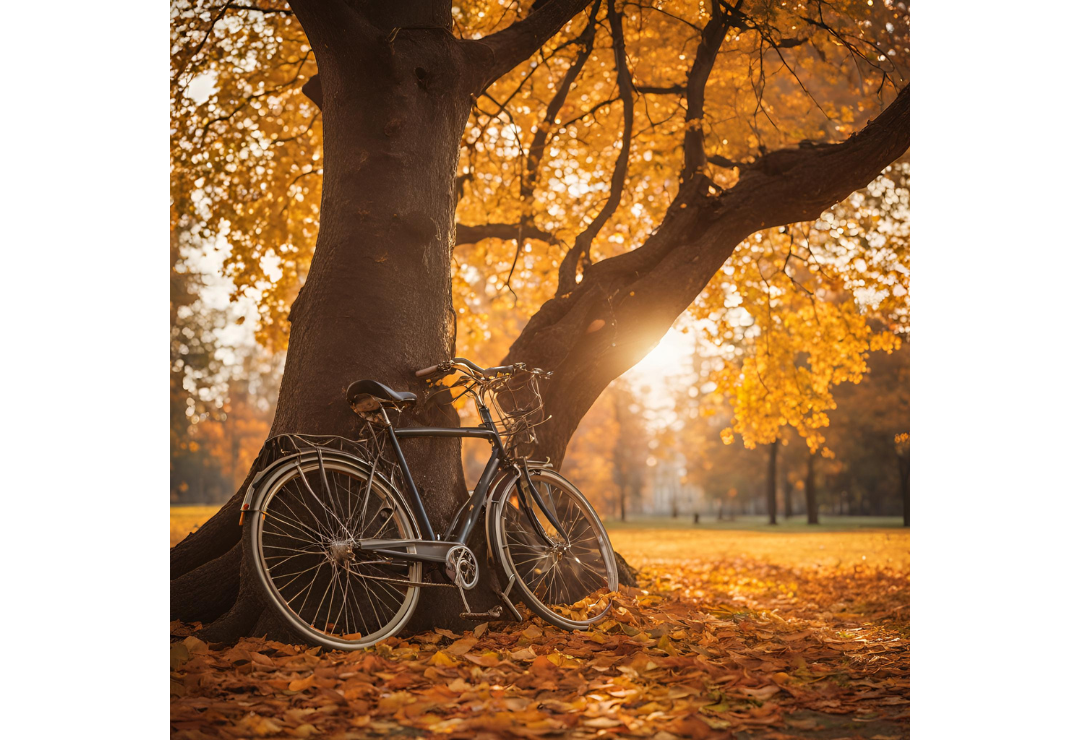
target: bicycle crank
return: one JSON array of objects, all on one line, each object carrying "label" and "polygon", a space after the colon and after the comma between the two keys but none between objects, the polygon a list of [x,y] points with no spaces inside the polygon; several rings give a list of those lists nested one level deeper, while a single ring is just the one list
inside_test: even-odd
[{"label": "bicycle crank", "polygon": [[470,590],[475,587],[479,577],[479,569],[476,557],[469,547],[460,544],[452,547],[447,553],[445,560],[446,573],[449,579],[460,589]]},{"label": "bicycle crank", "polygon": [[481,621],[500,618],[502,614],[502,607],[497,605],[488,612],[473,612],[466,598],[465,591],[475,587],[479,578],[479,567],[474,553],[467,546],[457,545],[450,549],[446,558],[446,574],[457,587],[465,609],[459,616],[463,619]]}]

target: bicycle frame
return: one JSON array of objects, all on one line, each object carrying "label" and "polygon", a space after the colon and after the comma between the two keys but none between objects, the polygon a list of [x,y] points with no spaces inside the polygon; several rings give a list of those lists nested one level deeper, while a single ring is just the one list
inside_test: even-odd
[{"label": "bicycle frame", "polygon": [[[420,531],[421,540],[394,540],[360,539],[357,544],[361,550],[371,551],[401,559],[443,563],[451,549],[465,544],[477,524],[493,483],[500,473],[517,472],[518,477],[515,483],[527,517],[550,546],[556,544],[546,532],[528,502],[530,495],[564,542],[569,538],[558,520],[548,508],[529,477],[528,465],[518,465],[508,454],[487,407],[477,403],[483,426],[450,428],[432,427],[411,427],[394,429],[384,408],[382,412],[391,445],[401,469],[408,499]],[[420,437],[485,439],[492,445],[492,453],[470,497],[458,510],[444,533],[436,535],[430,522],[400,445],[400,440]]]}]

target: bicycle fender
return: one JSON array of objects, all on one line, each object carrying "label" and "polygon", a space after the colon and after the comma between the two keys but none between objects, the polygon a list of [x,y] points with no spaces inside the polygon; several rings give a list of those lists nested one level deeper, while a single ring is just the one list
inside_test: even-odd
[{"label": "bicycle fender", "polygon": [[[290,472],[297,464],[302,465],[312,462],[318,462],[320,458],[319,453],[313,450],[289,454],[279,459],[256,476],[248,488],[241,508],[242,512],[261,511],[251,507],[256,493],[272,485],[282,476]],[[374,468],[370,462],[356,456],[336,450],[322,449],[322,460],[334,460],[355,464],[371,476]],[[398,496],[416,532],[420,532],[414,513],[400,493],[381,472],[374,471],[374,475],[381,484]]]}]

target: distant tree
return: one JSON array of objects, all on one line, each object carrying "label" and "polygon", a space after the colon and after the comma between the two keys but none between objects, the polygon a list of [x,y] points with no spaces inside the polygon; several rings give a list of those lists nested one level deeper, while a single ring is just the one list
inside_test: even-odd
[{"label": "distant tree", "polygon": [[627,502],[640,500],[645,483],[647,464],[649,436],[646,430],[640,404],[624,379],[613,382],[612,389],[617,433],[613,455],[613,475],[618,497],[618,513],[621,521],[626,521]]},{"label": "distant tree", "polygon": [[910,435],[906,433],[896,435],[895,439],[897,452],[897,458],[901,484],[901,491],[903,503],[903,527],[910,527]]},{"label": "distant tree", "polygon": [[782,486],[783,488],[784,512],[784,519],[791,519],[794,515],[794,505],[793,501],[794,485],[791,473],[787,473],[783,478]]},{"label": "distant tree", "polygon": [[198,424],[214,419],[219,412],[213,401],[217,394],[222,366],[216,355],[217,345],[215,330],[223,324],[225,318],[221,314],[206,310],[199,302],[200,277],[190,271],[181,254],[181,234],[175,230],[171,233],[170,265],[170,500],[177,502],[196,500],[206,501],[210,480],[220,478],[220,469],[215,465],[212,470],[207,469],[208,458],[194,437]]},{"label": "distant tree", "polygon": [[853,513],[872,514],[899,513],[904,505],[904,484],[898,456],[906,456],[906,449],[897,449],[897,436],[909,434],[909,367],[910,343],[905,341],[892,354],[876,353],[870,357],[865,377],[860,384],[846,384],[838,388],[835,395],[837,407],[830,415],[831,423],[825,433],[828,448],[835,456],[826,477],[828,496],[840,498],[847,509]]},{"label": "distant tree", "polygon": [[807,513],[807,520],[808,524],[819,524],[818,510],[817,485],[815,470],[815,459],[819,456],[819,452],[810,451],[807,457],[805,481],[804,487]]},{"label": "distant tree", "polygon": [[770,525],[777,525],[777,460],[780,441],[779,437],[769,445],[769,453],[765,492],[767,509]]}]

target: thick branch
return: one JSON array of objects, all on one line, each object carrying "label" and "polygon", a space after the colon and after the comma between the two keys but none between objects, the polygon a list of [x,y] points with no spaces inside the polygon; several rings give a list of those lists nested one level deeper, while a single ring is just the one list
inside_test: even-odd
[{"label": "thick branch", "polygon": [[506,240],[517,239],[532,239],[552,243],[558,240],[552,235],[531,224],[490,223],[479,225],[468,225],[458,224],[456,228],[456,245],[473,244],[488,238],[494,238]]},{"label": "thick branch", "polygon": [[320,76],[316,74],[307,80],[301,88],[302,93],[306,96],[321,110],[323,106],[323,96]]},{"label": "thick branch", "polygon": [[716,213],[742,208],[754,222],[754,230],[818,218],[820,214],[867,184],[908,149],[910,137],[910,87],[905,86],[886,110],[843,143],[781,150],[764,155],[746,168],[737,184],[718,200]]},{"label": "thick branch", "polygon": [[752,163],[734,160],[718,155],[710,155],[706,158],[708,162],[717,166],[728,169],[741,168],[749,167]]},{"label": "thick branch", "polygon": [[651,86],[635,85],[635,90],[639,93],[644,94],[667,95],[681,95],[686,93],[686,85],[656,86]]},{"label": "thick branch", "polygon": [[538,126],[528,148],[526,158],[526,169],[522,179],[521,199],[526,202],[530,200],[535,188],[540,162],[546,149],[549,134],[556,121],[568,95],[593,50],[595,35],[595,24],[601,1],[597,0],[590,14],[587,26],[576,41],[581,45],[578,54],[560,83],[555,94],[547,106],[544,118]]},{"label": "thick branch", "polygon": [[745,230],[739,240],[763,228],[813,219],[869,182],[909,147],[909,86],[904,87],[890,106],[876,119],[843,143],[781,150],[766,154],[745,167],[736,185],[717,196],[708,196],[707,182],[697,189],[686,189],[669,210],[657,234],[638,249],[618,255],[595,265],[592,272],[600,274],[631,272],[640,273],[652,269],[672,246],[666,239],[656,239],[670,226],[698,235],[722,220],[738,221]]},{"label": "thick branch", "polygon": [[617,72],[617,82],[623,110],[623,128],[620,151],[614,168],[609,196],[598,215],[577,237],[574,245],[560,264],[557,294],[561,295],[571,290],[576,282],[578,265],[581,261],[587,266],[590,262],[590,250],[593,241],[603,227],[619,207],[625,184],[633,133],[634,103],[632,78],[627,64],[622,13],[617,9],[615,0],[608,0],[608,19],[611,27],[614,55]]},{"label": "thick branch", "polygon": [[518,65],[526,60],[578,13],[593,0],[549,0],[509,27],[477,41],[465,42],[477,50],[474,54],[476,69],[476,84],[473,91],[477,94]]},{"label": "thick branch", "polygon": [[686,133],[684,139],[684,165],[680,180],[685,183],[704,167],[707,161],[704,146],[704,98],[705,88],[714,64],[716,56],[725,37],[733,22],[733,14],[742,5],[742,0],[735,4],[732,13],[721,13],[718,5],[714,2],[712,15],[702,34],[702,39],[697,49],[692,67],[688,74],[686,87],[687,93]]},{"label": "thick branch", "polygon": [[656,232],[640,248],[594,264],[577,284],[544,304],[528,323],[504,360],[524,363],[556,371],[544,395],[552,421],[538,428],[539,448],[532,454],[559,462],[576,425],[607,384],[638,362],[659,340],[744,239],[763,228],[811,220],[870,182],[909,147],[909,88],[904,87],[891,105],[864,129],[841,144],[780,150],[766,155],[743,169],[739,182],[729,190],[718,193],[706,177],[698,173],[683,187]]}]

